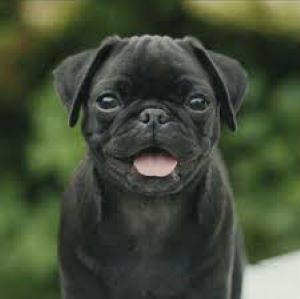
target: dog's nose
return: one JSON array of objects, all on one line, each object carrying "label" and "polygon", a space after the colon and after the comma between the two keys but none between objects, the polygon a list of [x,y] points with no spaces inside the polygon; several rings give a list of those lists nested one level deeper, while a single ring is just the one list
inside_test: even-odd
[{"label": "dog's nose", "polygon": [[147,108],[140,113],[139,118],[140,121],[145,124],[150,124],[155,123],[160,125],[165,124],[168,122],[169,122],[170,117],[169,116],[163,109],[157,108]]}]

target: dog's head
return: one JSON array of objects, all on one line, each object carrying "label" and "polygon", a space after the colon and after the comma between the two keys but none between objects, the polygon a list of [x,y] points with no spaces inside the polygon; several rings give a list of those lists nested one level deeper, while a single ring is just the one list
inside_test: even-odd
[{"label": "dog's head", "polygon": [[68,58],[54,71],[56,87],[70,115],[70,127],[76,124],[81,107],[83,111],[82,129],[91,155],[100,174],[121,186],[133,191],[146,194],[162,194],[178,192],[196,176],[201,166],[208,158],[218,139],[220,122],[220,117],[226,122],[230,129],[236,130],[236,115],[246,89],[246,74],[238,63],[232,59],[205,49],[201,43],[192,38],[175,39],[165,36],[147,36],[125,38],[111,37],[103,41],[99,48],[87,51]]}]

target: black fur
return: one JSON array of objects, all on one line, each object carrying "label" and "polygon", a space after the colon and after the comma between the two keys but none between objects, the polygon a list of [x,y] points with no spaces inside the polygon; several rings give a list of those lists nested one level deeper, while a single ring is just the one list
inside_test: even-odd
[{"label": "black fur", "polygon": [[[65,193],[62,209],[59,242],[59,256],[62,291],[65,299],[197,299],[240,299],[243,267],[241,249],[230,189],[217,146],[220,128],[220,116],[233,131],[236,126],[236,114],[240,106],[247,84],[245,72],[235,60],[205,49],[203,45],[193,38],[175,39],[165,36],[146,36],[125,38],[112,37],[104,41],[98,49],[90,50],[66,59],[54,72],[57,90],[70,114],[70,126],[76,125],[81,108],[83,112],[82,131],[87,144],[88,152]],[[168,152],[178,159],[178,165],[171,175],[163,178],[141,176],[134,168],[132,158],[139,152],[154,147]],[[110,111],[102,111],[97,104],[97,98],[104,93],[114,94],[120,105]],[[188,99],[199,95],[204,96],[211,103],[202,111],[195,111],[186,105]],[[145,112],[148,118],[145,122]]]}]

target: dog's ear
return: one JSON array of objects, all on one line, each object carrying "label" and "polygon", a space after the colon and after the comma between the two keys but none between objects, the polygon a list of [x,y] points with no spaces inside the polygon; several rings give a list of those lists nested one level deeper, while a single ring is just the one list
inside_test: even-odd
[{"label": "dog's ear", "polygon": [[122,39],[114,35],[113,37],[109,37],[104,40],[97,49],[93,49],[85,51],[76,55],[71,56],[66,59],[53,71],[55,87],[61,99],[69,114],[69,123],[70,127],[75,126],[79,116],[81,105],[84,99],[87,98],[91,80],[102,63],[107,59],[115,45]]},{"label": "dog's ear", "polygon": [[196,39],[191,37],[187,37],[182,40],[189,45],[193,53],[212,79],[216,91],[216,95],[220,105],[221,118],[225,121],[231,130],[236,131],[236,115],[241,105],[242,101],[247,89],[247,77],[246,73],[238,61],[223,55],[214,52],[210,50],[205,49],[203,45]]}]

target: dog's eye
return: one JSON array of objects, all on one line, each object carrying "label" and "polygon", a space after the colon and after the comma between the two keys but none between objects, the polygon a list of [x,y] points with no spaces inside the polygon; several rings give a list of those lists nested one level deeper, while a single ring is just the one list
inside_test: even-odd
[{"label": "dog's eye", "polygon": [[116,96],[112,94],[106,94],[99,96],[96,101],[98,108],[102,110],[108,111],[110,110],[114,110],[120,106],[120,102]]},{"label": "dog's eye", "polygon": [[189,108],[195,111],[202,111],[206,109],[209,106],[210,102],[206,97],[201,95],[196,95],[198,96],[194,96],[190,98],[189,98],[186,104]]}]

